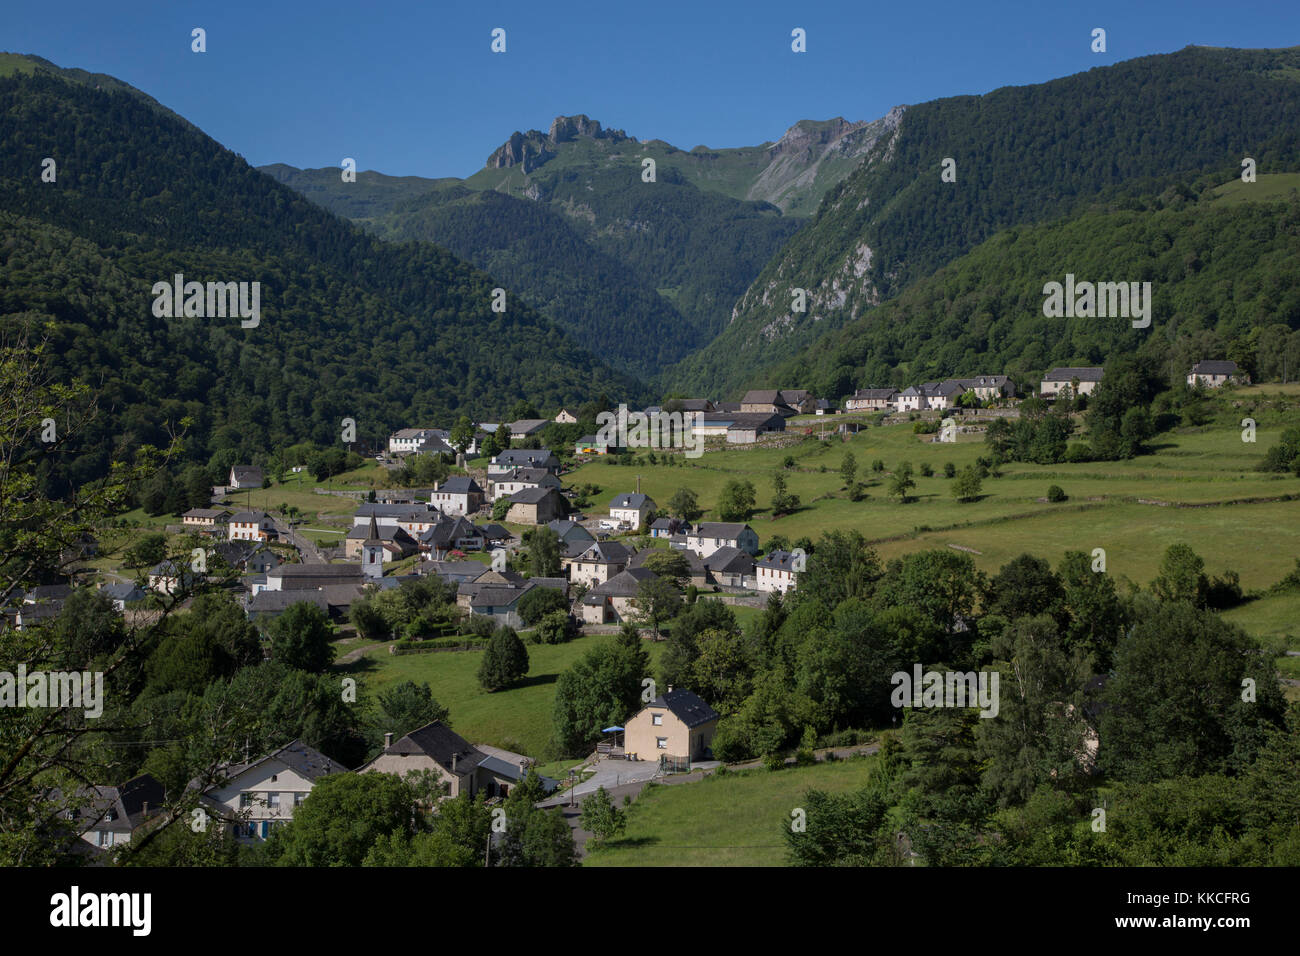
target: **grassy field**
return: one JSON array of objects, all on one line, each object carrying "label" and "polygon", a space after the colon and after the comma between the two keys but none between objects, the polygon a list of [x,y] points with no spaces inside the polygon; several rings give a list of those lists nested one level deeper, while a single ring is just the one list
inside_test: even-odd
[{"label": "grassy field", "polygon": [[[490,694],[481,689],[476,678],[483,651],[462,651],[399,655],[390,655],[386,645],[368,652],[355,663],[340,668],[340,672],[355,675],[366,693],[374,694],[399,681],[410,680],[429,685],[435,698],[450,709],[452,727],[470,742],[490,744],[533,756],[540,755],[551,737],[553,689],[558,676],[598,642],[613,640],[613,636],[588,636],[560,645],[528,645],[530,671],[520,686]],[[664,645],[646,643],[655,664]]]},{"label": "grassy field", "polygon": [[[886,558],[921,549],[957,545],[975,550],[975,563],[989,574],[1025,550],[1057,562],[1066,550],[1106,549],[1109,570],[1145,586],[1155,575],[1164,549],[1177,541],[1191,544],[1204,557],[1210,574],[1236,569],[1246,590],[1266,588],[1287,574],[1300,551],[1294,530],[1300,513],[1300,483],[1293,477],[1255,472],[1254,467],[1285,426],[1300,419],[1294,405],[1300,386],[1270,386],[1238,390],[1232,398],[1250,408],[1258,423],[1255,443],[1243,442],[1237,422],[1243,413],[1228,407],[1215,424],[1163,434],[1155,440],[1156,453],[1128,461],[1052,465],[1008,464],[998,477],[985,479],[979,501],[958,503],[941,471],[948,461],[959,469],[987,453],[980,435],[962,435],[958,443],[936,443],[905,424],[868,429],[848,441],[805,441],[788,448],[749,448],[712,452],[681,467],[644,463],[629,467],[606,462],[587,463],[566,477],[569,481],[599,484],[603,501],[633,487],[639,474],[642,490],[663,505],[680,486],[695,490],[704,509],[713,509],[727,480],[748,479],[756,486],[759,509],[751,521],[762,542],[774,534],[815,539],[831,529],[860,530]],[[887,476],[869,470],[877,458],[890,469],[907,460],[918,470],[926,462],[936,471],[934,477],[915,476],[914,500],[905,505],[886,495]],[[775,520],[767,510],[775,472],[784,470],[789,491],[801,497],[801,509]],[[838,470],[846,452],[852,451],[868,496],[856,503],[849,500]],[[1061,485],[1070,500],[1053,505],[1044,499],[1051,484]],[[1277,399],[1293,407],[1283,413],[1264,405]],[[794,457],[795,468],[782,469],[786,456]]]},{"label": "grassy field", "polygon": [[781,826],[791,818],[791,811],[803,804],[805,793],[810,787],[830,792],[852,791],[865,785],[876,758],[860,757],[845,761],[774,771],[759,769],[708,777],[697,783],[647,787],[628,810],[628,826],[623,836],[588,854],[584,866],[781,866],[788,860]]},{"label": "grassy field", "polygon": [[1224,204],[1232,204],[1244,202],[1274,202],[1287,200],[1293,191],[1300,190],[1300,173],[1277,173],[1273,174],[1257,174],[1257,181],[1253,183],[1245,183],[1239,178],[1214,189],[1214,202]]}]

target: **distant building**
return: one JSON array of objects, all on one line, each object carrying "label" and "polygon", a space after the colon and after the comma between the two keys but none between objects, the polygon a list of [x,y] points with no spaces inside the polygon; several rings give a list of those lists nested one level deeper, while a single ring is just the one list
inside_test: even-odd
[{"label": "distant building", "polygon": [[564,500],[556,489],[547,487],[525,489],[514,494],[508,498],[510,506],[505,519],[511,523],[535,525],[544,524],[564,516],[566,509]]},{"label": "distant building", "polygon": [[768,592],[785,592],[796,589],[798,572],[793,567],[794,557],[791,552],[777,549],[770,552],[754,563],[754,587],[758,590]]},{"label": "distant building", "polygon": [[670,685],[666,691],[625,722],[625,753],[640,760],[659,760],[662,756],[684,762],[704,760],[711,756],[711,744],[721,715],[691,691],[675,689]]},{"label": "distant building", "polygon": [[758,554],[759,548],[758,536],[747,524],[722,522],[701,522],[691,531],[686,533],[686,548],[706,559],[721,547],[732,547],[752,555]]},{"label": "distant building", "polygon": [[471,477],[457,476],[447,479],[435,487],[429,502],[447,515],[470,515],[478,511],[483,505],[485,496],[483,490]]},{"label": "distant building", "polygon": [[346,768],[298,739],[254,762],[223,767],[218,772],[221,783],[209,787],[201,793],[200,802],[216,815],[241,842],[267,839],[273,830],[291,820],[295,810],[306,798],[320,779],[331,774],[347,772]]},{"label": "distant building", "polygon": [[1210,388],[1218,388],[1237,378],[1241,374],[1236,362],[1223,360],[1202,360],[1194,365],[1187,377],[1187,384],[1194,387],[1198,385]]},{"label": "distant building", "polygon": [[559,424],[576,424],[579,420],[575,413],[566,408],[561,408],[552,421]]},{"label": "distant building", "polygon": [[558,475],[560,468],[560,460],[548,449],[505,449],[491,460],[488,470],[489,479],[506,474],[517,468],[543,468],[552,473]]},{"label": "distant building", "polygon": [[237,465],[232,467],[229,479],[229,487],[236,490],[261,488],[264,483],[264,476],[261,468],[256,466],[249,466]]},{"label": "distant building", "polygon": [[637,493],[624,493],[616,496],[610,503],[609,514],[611,519],[629,524],[633,529],[638,528],[656,511],[656,504],[648,495]]},{"label": "distant building", "polygon": [[231,541],[255,541],[266,542],[278,536],[273,519],[265,512],[257,511],[236,512],[230,516],[227,525],[227,538]]},{"label": "distant building", "polygon": [[182,522],[184,527],[199,530],[213,530],[226,525],[231,513],[225,509],[216,509],[194,508],[182,514]]},{"label": "distant building", "polygon": [[844,407],[846,411],[882,411],[893,410],[899,390],[892,388],[875,388],[871,389],[859,389],[851,396],[845,400]]},{"label": "distant building", "polygon": [[1073,383],[1077,382],[1077,394],[1087,395],[1093,392],[1102,379],[1104,369],[1100,367],[1058,367],[1049,371],[1043,378],[1040,389],[1040,397],[1053,400],[1065,391],[1067,398],[1074,387]]}]

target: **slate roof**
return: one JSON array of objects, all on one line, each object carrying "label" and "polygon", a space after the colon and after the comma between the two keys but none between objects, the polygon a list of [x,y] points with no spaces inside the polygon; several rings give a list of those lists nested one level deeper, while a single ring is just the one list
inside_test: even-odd
[{"label": "slate roof", "polygon": [[701,522],[690,536],[695,537],[735,539],[748,527],[745,523],[713,522]]},{"label": "slate roof", "polygon": [[644,507],[653,507],[655,502],[647,495],[639,493],[623,493],[615,497],[611,502],[610,507],[624,509],[640,509]]},{"label": "slate roof", "polygon": [[263,473],[261,468],[256,466],[244,466],[236,465],[232,467],[232,473],[237,483],[241,483],[245,481],[263,481]]},{"label": "slate roof", "polygon": [[540,466],[554,458],[550,450],[544,449],[507,449],[502,451],[492,460],[492,464],[501,467],[529,467]]},{"label": "slate roof", "polygon": [[583,599],[584,603],[599,603],[599,601],[588,602],[587,598],[596,595],[600,597],[635,597],[639,592],[641,582],[655,577],[654,572],[644,568],[629,568],[611,578],[607,581],[589,590]]},{"label": "slate roof", "polygon": [[858,389],[851,397],[852,400],[883,400],[887,401],[898,395],[898,390],[893,388],[871,388],[869,389]]},{"label": "slate roof", "polygon": [[656,698],[648,707],[662,707],[667,709],[682,721],[689,729],[719,718],[720,714],[690,690],[674,689]]},{"label": "slate roof", "polygon": [[489,523],[480,527],[476,526],[487,541],[508,540],[513,537],[512,533],[503,526],[497,523]]},{"label": "slate roof", "polygon": [[230,512],[226,509],[193,508],[183,513],[182,517],[209,519],[219,519],[225,516],[229,516]]},{"label": "slate roof", "polygon": [[329,602],[324,594],[325,589],[297,589],[288,591],[278,590],[263,590],[254,595],[248,600],[247,609],[249,613],[281,613],[294,604],[301,603],[312,604],[328,614]]},{"label": "slate roof", "polygon": [[1202,360],[1193,366],[1190,374],[1209,375],[1236,375],[1239,371],[1237,364],[1233,361],[1221,360]]},{"label": "slate roof", "polygon": [[578,559],[585,563],[614,564],[625,564],[632,555],[631,550],[620,542],[611,541],[609,542],[590,542],[584,550],[580,552]]},{"label": "slate roof", "polygon": [[456,774],[463,774],[475,769],[484,757],[482,753],[440,721],[434,721],[404,736],[385,749],[384,754],[422,755],[429,757],[449,772],[451,771],[452,757],[456,757]]},{"label": "slate roof", "polygon": [[771,570],[778,570],[788,572],[792,571],[792,561],[793,557],[792,552],[776,549],[771,551],[755,563],[756,567],[762,567]]},{"label": "slate roof", "polygon": [[229,765],[221,769],[220,774],[232,780],[248,770],[274,759],[278,760],[303,777],[312,781],[333,773],[347,772],[347,768],[306,744],[300,739],[295,739],[287,745],[256,760],[246,763]]},{"label": "slate roof", "polygon": [[483,490],[473,479],[467,476],[454,476],[441,483],[434,491],[438,492],[456,494],[482,494]]},{"label": "slate roof", "polygon": [[385,504],[368,502],[360,504],[353,516],[354,524],[372,517],[376,518],[380,517],[393,518],[398,520],[427,521],[441,515],[440,511],[428,504]]},{"label": "slate roof", "polygon": [[110,599],[128,602],[140,600],[147,596],[146,592],[133,582],[129,581],[113,581],[103,586],[100,590]]},{"label": "slate roof", "polygon": [[[165,801],[164,788],[160,782],[148,774],[140,774],[120,786],[92,786],[78,791],[78,796],[90,796],[90,802],[81,808],[79,815],[83,824],[90,824],[90,830],[132,831],[164,807]],[[110,810],[113,818],[108,819]]]},{"label": "slate roof", "polygon": [[61,583],[49,585],[39,585],[34,587],[23,596],[24,603],[33,604],[48,601],[61,601],[71,596],[73,589],[69,584]]},{"label": "slate roof", "polygon": [[555,494],[555,490],[550,487],[534,487],[523,489],[511,495],[506,499],[513,504],[536,504]]},{"label": "slate roof", "polygon": [[1100,367],[1057,367],[1045,374],[1043,380],[1050,382],[1069,382],[1077,377],[1082,382],[1097,382],[1101,381],[1104,369]]},{"label": "slate roof", "polygon": [[265,512],[259,511],[241,511],[230,516],[227,523],[254,524],[261,525],[270,521],[269,517]]},{"label": "slate roof", "polygon": [[746,552],[732,546],[724,546],[713,552],[709,557],[702,559],[703,565],[711,571],[717,573],[744,573],[752,571],[754,567],[754,558]]}]

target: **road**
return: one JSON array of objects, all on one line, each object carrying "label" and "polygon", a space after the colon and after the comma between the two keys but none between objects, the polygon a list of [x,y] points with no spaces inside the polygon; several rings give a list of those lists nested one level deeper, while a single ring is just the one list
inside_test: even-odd
[{"label": "road", "polygon": [[281,540],[296,548],[302,557],[303,564],[322,564],[326,562],[317,545],[309,539],[296,533],[293,528],[274,516],[271,516],[273,524],[280,536]]}]

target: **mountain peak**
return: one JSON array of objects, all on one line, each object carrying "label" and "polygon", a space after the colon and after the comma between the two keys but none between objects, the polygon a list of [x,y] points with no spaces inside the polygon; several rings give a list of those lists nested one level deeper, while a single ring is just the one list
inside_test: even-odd
[{"label": "mountain peak", "polygon": [[535,129],[524,132],[517,131],[500,147],[491,154],[486,163],[487,168],[507,168],[520,165],[528,172],[537,168],[556,154],[556,147],[563,143],[584,139],[606,140],[615,143],[631,139],[623,130],[603,128],[599,121],[593,120],[584,114],[577,114],[572,116],[558,116],[552,121],[548,134]]}]

